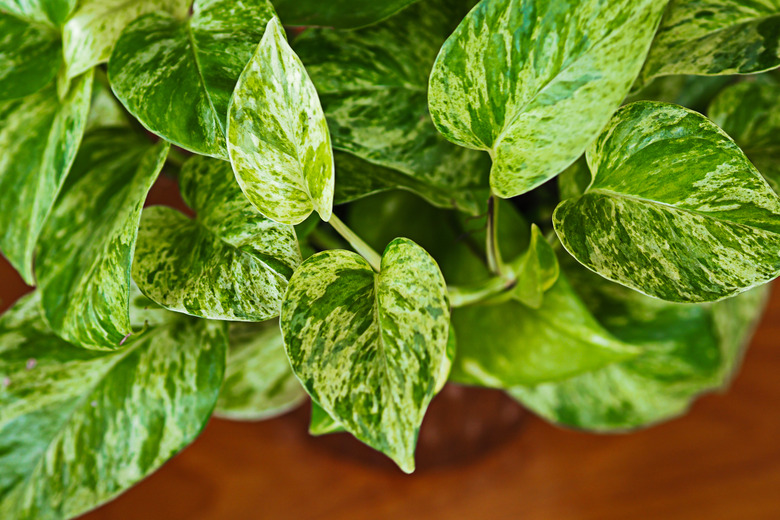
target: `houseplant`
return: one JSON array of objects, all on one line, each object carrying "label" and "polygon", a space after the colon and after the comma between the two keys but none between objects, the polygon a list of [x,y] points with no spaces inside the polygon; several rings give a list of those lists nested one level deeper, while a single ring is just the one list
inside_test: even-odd
[{"label": "houseplant", "polygon": [[[34,290],[0,318],[0,512],[2,518],[72,517],[110,499],[154,470],[198,436],[212,412],[239,419],[260,419],[288,409],[309,395],[313,401],[312,432],[346,430],[412,472],[416,434],[428,403],[447,381],[504,389],[529,409],[558,424],[596,431],[622,431],[674,417],[701,393],[727,383],[764,302],[764,285],[780,273],[777,84],[770,70],[779,65],[780,3],[679,1],[403,0],[370,3],[341,0],[322,10],[317,2],[142,1],[0,1],[0,249]],[[158,205],[142,209],[146,195],[160,173],[176,178],[191,215]],[[296,30],[289,44],[281,24],[334,27]]]}]

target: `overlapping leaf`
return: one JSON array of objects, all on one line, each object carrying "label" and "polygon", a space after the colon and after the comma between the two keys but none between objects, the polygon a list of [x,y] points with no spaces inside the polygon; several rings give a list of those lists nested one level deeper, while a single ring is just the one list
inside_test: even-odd
[{"label": "overlapping leaf", "polygon": [[528,306],[537,309],[541,306],[545,292],[552,288],[559,276],[559,266],[554,251],[542,234],[537,225],[532,226],[530,243],[526,251],[519,258],[512,262],[511,267],[517,281],[512,293],[514,298]]},{"label": "overlapping leaf", "polygon": [[38,308],[37,294],[22,300],[0,320],[0,456],[0,517],[17,519],[68,518],[77,516],[114,497],[155,470],[193,440],[203,428],[216,402],[224,371],[226,339],[222,326],[216,323],[173,315],[170,321],[149,328],[146,332],[129,340],[123,350],[110,353],[90,351],[68,344],[44,327]]},{"label": "overlapping leaf", "polygon": [[678,106],[638,101],[621,109],[586,154],[594,180],[582,196],[562,202],[555,211],[554,226],[564,246],[582,264],[607,278],[654,296],[671,301],[701,302],[719,300],[769,281],[780,273],[780,200],[733,141],[712,123],[701,115]]},{"label": "overlapping leaf", "polygon": [[274,4],[283,22],[288,25],[321,26],[344,28],[353,28],[365,26],[377,22],[420,0],[380,0],[369,2],[362,0],[333,0],[326,3],[319,0],[275,0]]},{"label": "overlapping leaf", "polygon": [[488,166],[484,154],[456,146],[439,134],[428,115],[427,98],[428,76],[440,47],[474,2],[470,0],[434,0],[420,3],[378,25],[356,31],[340,31],[329,29],[307,30],[293,43],[318,90],[330,128],[334,147],[367,160],[378,166],[360,165],[345,157],[336,165],[339,178],[337,189],[353,191],[352,198],[378,189],[397,186],[413,189],[436,205],[454,207],[478,214],[481,201],[476,191],[487,187]]},{"label": "overlapping leaf", "polygon": [[245,321],[261,321],[277,316],[289,278],[301,260],[293,226],[277,223],[262,216],[243,195],[236,183],[229,163],[204,157],[194,157],[185,163],[179,178],[183,199],[197,214],[197,218],[191,219],[170,207],[154,206],[143,211],[132,275],[142,291],[154,301],[169,309],[205,318]]},{"label": "overlapping leaf", "polygon": [[555,176],[573,162],[596,136],[625,96],[639,71],[664,8],[665,0],[618,0],[605,5],[601,1],[482,0],[461,23],[442,48],[430,77],[429,104],[434,123],[449,140],[469,148],[489,151],[493,160],[490,182],[493,192],[502,197],[511,197],[527,192]]},{"label": "overlapping leaf", "polygon": [[66,76],[71,79],[92,67],[108,60],[114,45],[125,27],[137,18],[145,14],[156,12],[166,12],[179,18],[185,18],[191,2],[186,0],[82,0],[77,9],[63,27],[63,51],[67,69]]},{"label": "overlapping leaf", "polygon": [[445,283],[435,262],[423,249],[407,239],[397,239],[389,244],[382,257],[381,272],[375,273],[364,259],[356,254],[337,250],[323,252],[309,258],[296,272],[291,280],[282,308],[281,325],[286,348],[293,370],[313,399],[348,431],[364,442],[388,455],[406,472],[414,471],[413,452],[423,415],[437,387],[445,357],[448,333],[448,305]]},{"label": "overlapping leaf", "polygon": [[723,90],[710,105],[709,117],[734,139],[761,173],[776,193],[780,194],[780,85],[767,83],[743,82]]},{"label": "overlapping leaf", "polygon": [[235,2],[231,0],[195,0],[192,18],[182,19],[161,11],[141,16],[125,28],[115,46],[109,61],[109,76],[113,90],[131,114],[150,130],[171,142],[199,154],[228,158],[225,141],[228,103],[237,81],[262,35],[266,22],[274,16],[273,6],[266,0],[254,0],[250,2]]},{"label": "overlapping leaf", "polygon": [[654,299],[613,283],[607,282],[579,266],[567,265],[565,271],[597,319],[617,338],[642,349],[642,354],[631,359],[561,381],[514,388],[509,392],[525,406],[547,419],[565,426],[600,431],[620,431],[649,425],[684,413],[698,394],[721,388],[732,377],[766,300],[766,289],[759,288],[715,304],[673,304]]},{"label": "overlapping leaf", "polygon": [[29,285],[34,285],[32,267],[33,255],[40,232],[75,157],[86,124],[91,94],[92,76],[91,72],[76,79],[64,99],[60,100],[53,84],[38,92],[24,98],[0,102],[0,208],[0,249]]},{"label": "overlapping leaf", "polygon": [[62,25],[76,6],[77,0],[0,0],[0,11],[4,11],[17,17],[41,24],[57,28]]},{"label": "overlapping leaf", "polygon": [[228,140],[230,158],[237,179],[245,195],[260,212],[276,221],[289,224],[300,224],[314,209],[325,222],[330,219],[334,189],[334,175],[333,156],[328,128],[317,93],[300,60],[288,45],[283,29],[275,17],[269,23],[256,52],[239,80],[230,105]]},{"label": "overlapping leaf", "polygon": [[307,395],[299,382],[291,371],[277,319],[257,324],[231,324],[229,328],[229,346],[225,378],[216,407],[216,413],[225,418],[241,420],[258,420],[268,418],[288,411],[302,402]]},{"label": "overlapping leaf", "polygon": [[154,145],[129,129],[114,128],[93,131],[85,138],[70,174],[42,233],[35,270],[46,318],[54,331],[71,343],[102,349],[118,349],[124,337],[132,331],[128,315],[129,309],[130,274],[141,212],[146,196],[162,167],[170,147],[164,141]]},{"label": "overlapping leaf", "polygon": [[0,100],[24,97],[36,92],[51,82],[59,69],[62,53],[58,32],[52,27],[44,25],[4,12],[0,8]]},{"label": "overlapping leaf", "polygon": [[675,74],[737,74],[761,72],[780,66],[780,0],[671,0],[638,81],[640,85],[657,76]]}]

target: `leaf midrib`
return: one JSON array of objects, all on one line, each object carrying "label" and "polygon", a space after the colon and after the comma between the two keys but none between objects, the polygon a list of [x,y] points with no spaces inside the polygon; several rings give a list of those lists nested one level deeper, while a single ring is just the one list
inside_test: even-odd
[{"label": "leaf midrib", "polygon": [[196,66],[196,70],[198,78],[212,113],[214,114],[218,129],[223,143],[226,139],[226,129],[224,128],[226,123],[223,119],[217,112],[215,108],[207,87],[205,78],[202,71],[202,66],[198,57],[198,49],[192,33],[191,20],[187,20],[183,25],[184,25],[189,44],[189,48],[192,54]]}]

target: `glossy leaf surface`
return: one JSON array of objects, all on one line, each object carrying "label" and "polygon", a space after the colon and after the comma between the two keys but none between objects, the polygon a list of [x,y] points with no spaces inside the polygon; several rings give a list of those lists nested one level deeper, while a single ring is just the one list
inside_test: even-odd
[{"label": "glossy leaf surface", "polygon": [[0,100],[24,97],[36,92],[48,84],[56,75],[60,64],[62,53],[58,34],[53,28],[41,25],[0,10]]}]

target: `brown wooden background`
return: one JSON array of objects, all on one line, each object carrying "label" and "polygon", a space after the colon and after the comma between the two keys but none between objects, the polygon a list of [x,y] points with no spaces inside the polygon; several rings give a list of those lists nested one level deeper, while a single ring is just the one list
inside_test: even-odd
[{"label": "brown wooden background", "polygon": [[[561,430],[532,417],[477,460],[420,471],[410,477],[385,466],[364,462],[335,453],[331,441],[306,436],[306,410],[261,423],[238,423],[213,419],[200,439],[150,477],[114,501],[83,517],[90,520],[125,519],[153,520],[320,519],[452,519],[456,518],[550,520],[673,519],[780,519],[780,319],[780,290],[775,292],[740,373],[727,394],[702,397],[686,417],[630,435],[602,436]],[[26,289],[4,260],[0,259],[0,293],[3,309]],[[452,457],[458,459],[458,444],[452,444]]]}]

